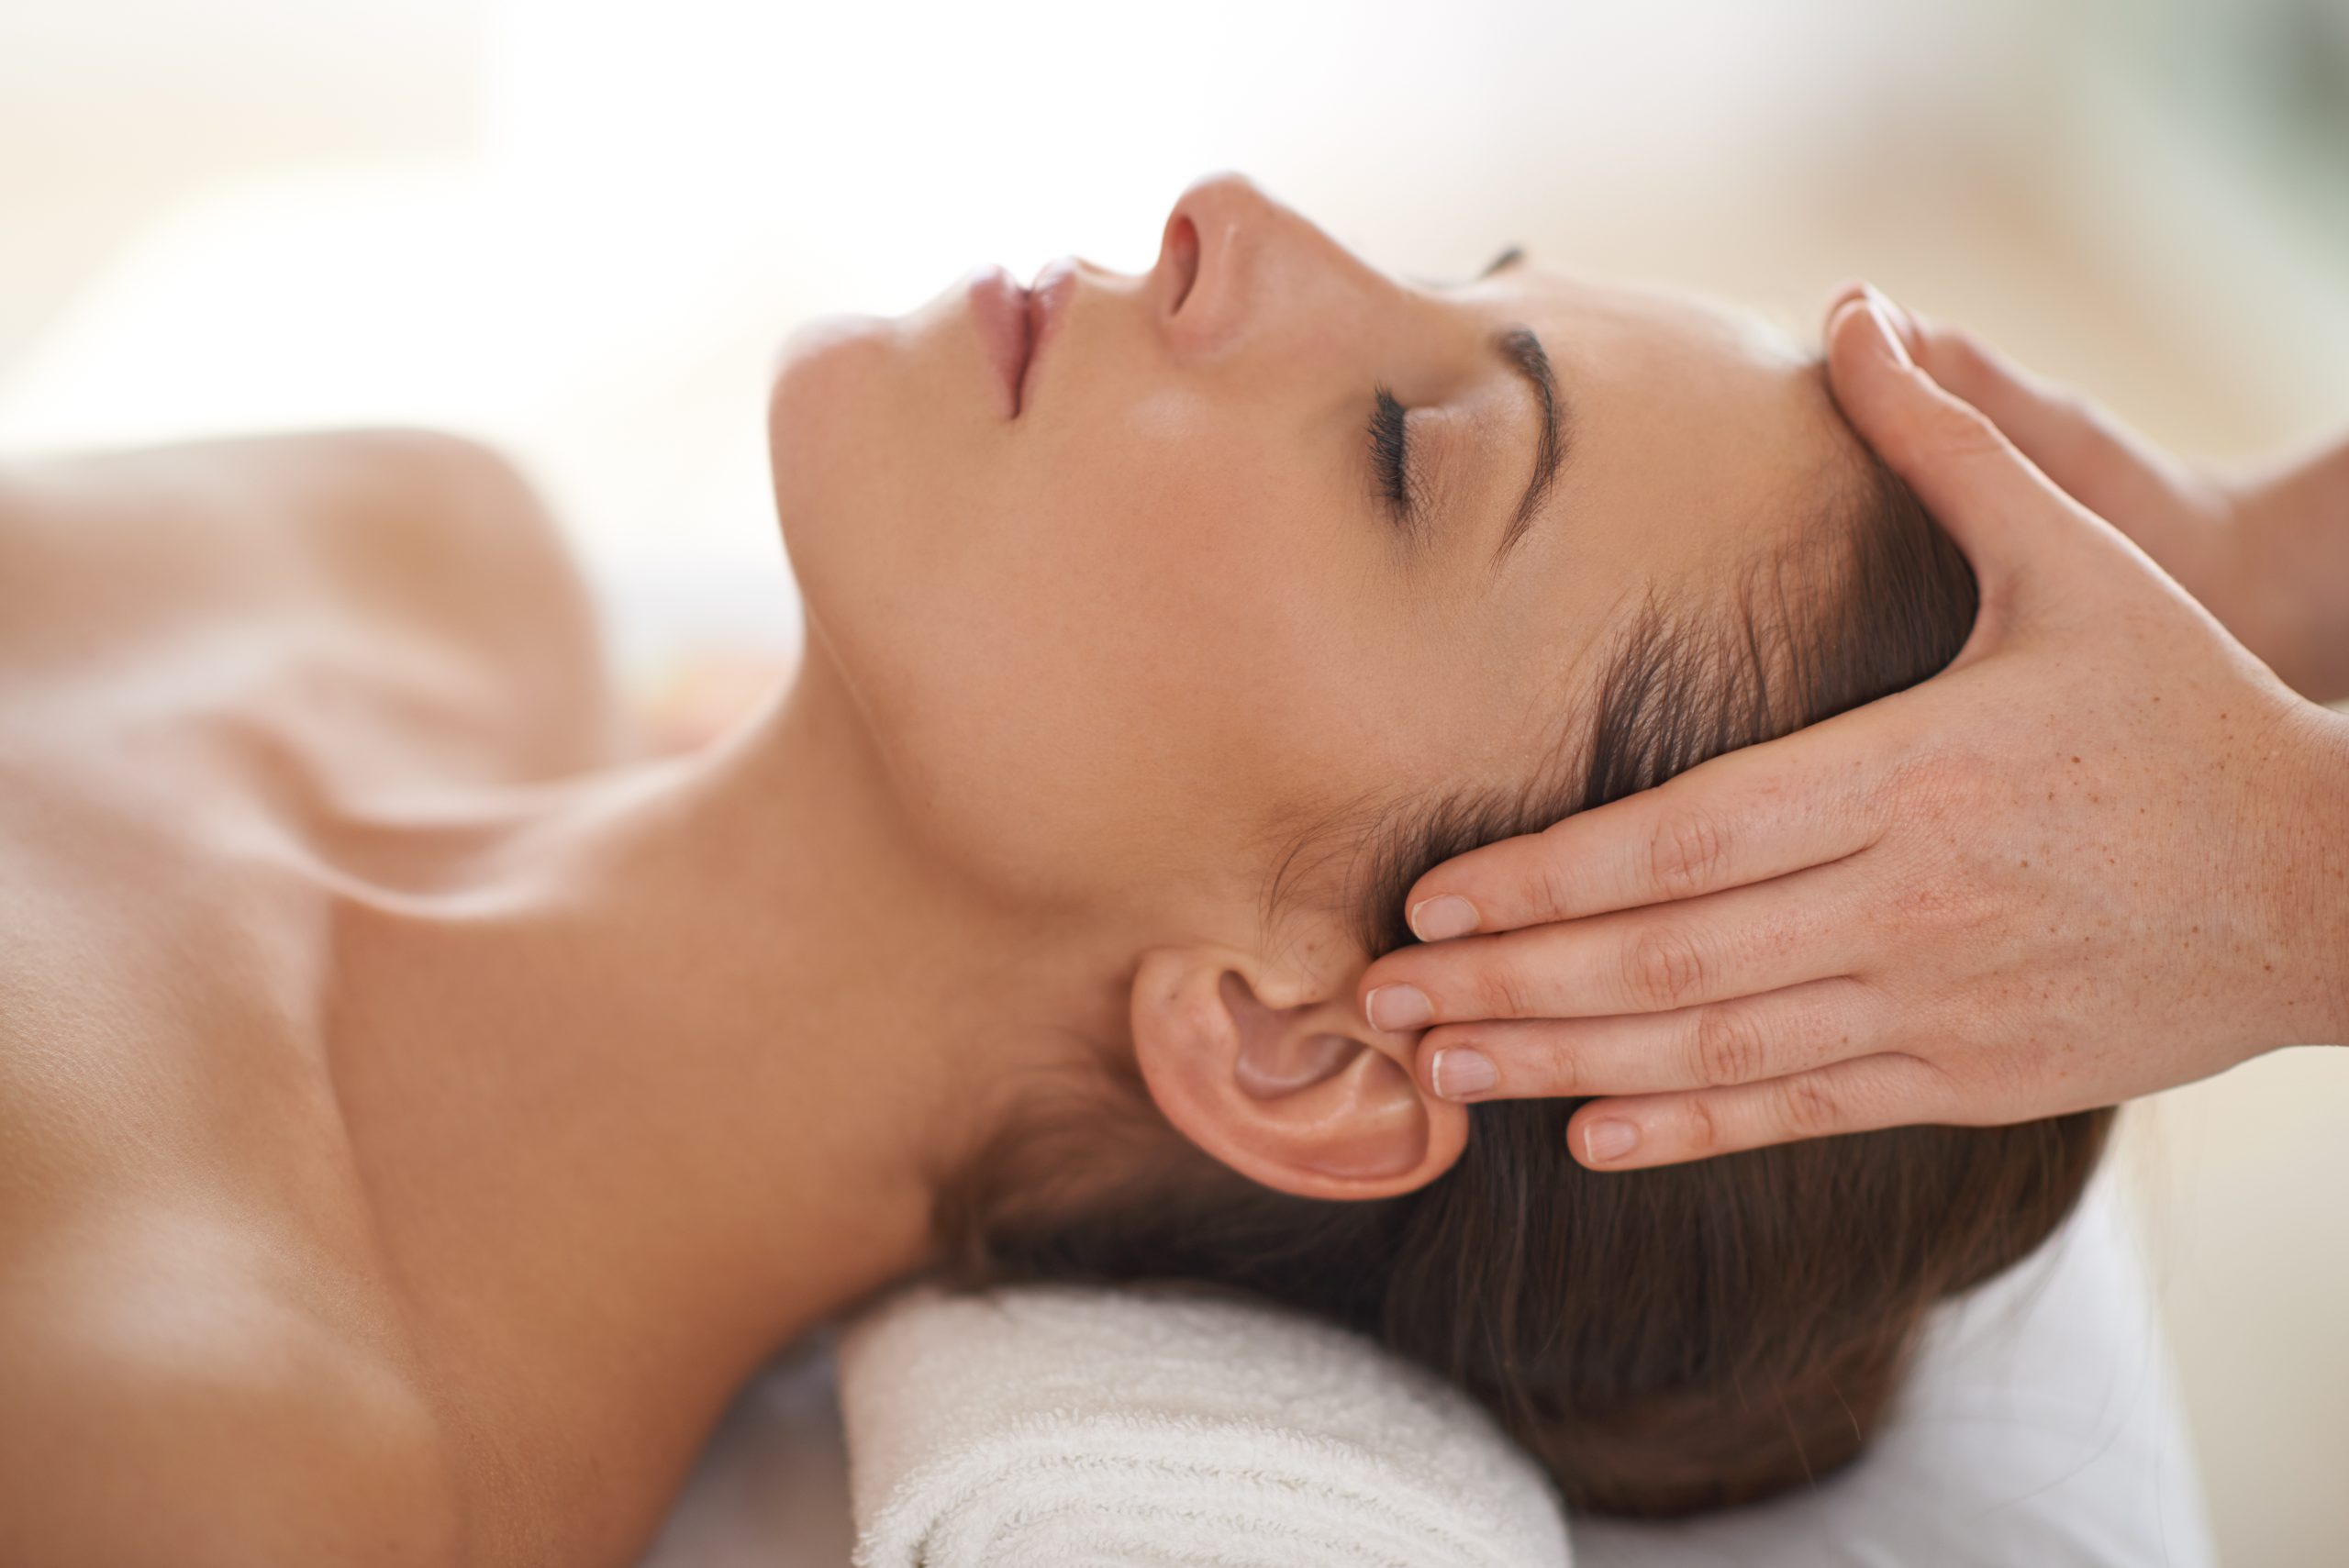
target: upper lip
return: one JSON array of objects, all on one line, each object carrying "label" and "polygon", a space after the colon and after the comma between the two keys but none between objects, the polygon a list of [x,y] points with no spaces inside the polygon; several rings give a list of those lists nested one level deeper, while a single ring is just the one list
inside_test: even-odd
[{"label": "upper lip", "polygon": [[1027,354],[1020,373],[1017,406],[1024,412],[1037,373],[1036,367],[1045,347],[1067,312],[1068,302],[1077,284],[1077,265],[1073,258],[1064,257],[1047,262],[1024,291],[1028,329]]}]

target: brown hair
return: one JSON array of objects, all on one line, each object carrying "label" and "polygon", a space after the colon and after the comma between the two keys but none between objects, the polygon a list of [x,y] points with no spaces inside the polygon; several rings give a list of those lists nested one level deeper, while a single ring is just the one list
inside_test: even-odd
[{"label": "brown hair", "polygon": [[[1249,1182],[1174,1134],[1152,1103],[1129,1051],[1112,1051],[1063,1097],[1032,1099],[942,1184],[934,1220],[942,1261],[931,1273],[950,1289],[1041,1280],[1186,1282],[1248,1292],[1336,1319],[1442,1373],[1479,1400],[1546,1466],[1572,1507],[1662,1516],[1757,1500],[1850,1461],[1882,1424],[1930,1306],[2008,1268],[2037,1247],[2070,1212],[2097,1161],[2114,1113],[2109,1108],[2006,1128],[1921,1126],[1820,1140],[1646,1171],[1593,1173],[1568,1155],[1564,1129],[1578,1099],[1474,1103],[1468,1145],[1456,1165],[1420,1191],[1350,1204],[1297,1197]],[[1893,473],[1864,455],[1833,495],[1830,524],[1741,577],[1731,614],[1699,623],[1653,596],[1615,643],[1599,681],[1588,741],[1566,778],[1511,800],[1448,799],[1378,825],[1361,840],[1353,919],[1374,954],[1410,941],[1400,906],[1415,877],[1449,855],[1650,786],[1715,754],[1773,737],[1923,680],[1955,656],[1976,614],[1976,585],[1965,559]]]}]

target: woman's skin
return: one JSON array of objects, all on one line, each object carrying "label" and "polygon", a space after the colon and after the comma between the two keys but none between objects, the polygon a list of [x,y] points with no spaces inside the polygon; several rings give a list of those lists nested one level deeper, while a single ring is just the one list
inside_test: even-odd
[{"label": "woman's skin", "polygon": [[[1524,263],[1451,288],[1408,284],[1368,266],[1243,179],[1221,175],[1182,195],[1152,271],[1132,277],[1085,265],[1014,418],[958,288],[902,319],[829,319],[787,344],[770,400],[776,499],[810,634],[788,688],[708,747],[654,760],[624,754],[584,595],[527,481],[482,449],[419,431],[339,432],[21,463],[0,477],[0,1560],[623,1565],[641,1551],[729,1396],[774,1351],[927,1262],[933,1177],[1049,1071],[1131,1048],[1167,1118],[1208,1152],[1270,1185],[1322,1197],[1378,1196],[1421,1185],[1458,1156],[1468,1114],[1414,1081],[1410,1035],[1371,1029],[1354,1003],[1366,960],[1344,907],[1345,851],[1375,814],[1474,784],[1522,787],[1575,726],[1586,655],[1639,592],[1702,595],[1734,563],[1798,539],[1857,443],[1832,417],[1820,370],[1740,318],[1664,295],[1586,285]],[[1495,561],[1542,446],[1542,400],[1492,343],[1511,324],[1537,332],[1554,373],[1566,459],[1506,562]],[[1364,432],[1381,383],[1405,405],[1421,513],[1407,527],[1384,499]],[[1276,873],[1300,895],[1277,925],[1264,898]]]},{"label": "woman's skin", "polygon": [[2205,476],[2164,455],[2090,405],[2044,386],[1971,336],[1920,321],[1876,295],[1840,300],[1829,327],[1834,390],[1857,426],[1956,534],[1984,587],[1981,624],[1948,673],[1798,735],[1729,756],[1542,833],[1482,847],[1427,873],[1408,894],[1414,928],[1433,941],[1382,959],[1363,980],[1374,1015],[1390,1023],[1408,986],[1424,1082],[1459,1096],[1598,1095],[1570,1124],[1575,1156],[1602,1170],[1659,1164],[1796,1139],[1909,1122],[2015,1122],[2110,1103],[2204,1077],[2269,1049],[2349,1040],[2349,717],[2315,706],[2349,695],[2349,443],[2247,475]]}]

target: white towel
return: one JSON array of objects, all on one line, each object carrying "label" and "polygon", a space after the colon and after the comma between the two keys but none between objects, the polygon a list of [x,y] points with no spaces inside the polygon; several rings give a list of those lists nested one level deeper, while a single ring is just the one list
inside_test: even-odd
[{"label": "white towel", "polygon": [[891,1293],[843,1326],[836,1347],[860,1568],[1569,1568],[1563,1514],[1546,1474],[1477,1405],[1429,1372],[1338,1326],[1276,1307],[1209,1296],[1070,1285],[1024,1285],[961,1299],[919,1284]]}]

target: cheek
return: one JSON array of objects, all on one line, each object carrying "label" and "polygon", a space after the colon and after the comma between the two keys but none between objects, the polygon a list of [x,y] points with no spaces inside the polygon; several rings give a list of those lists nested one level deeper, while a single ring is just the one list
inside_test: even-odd
[{"label": "cheek", "polygon": [[1003,455],[982,495],[942,524],[893,638],[899,654],[884,702],[896,771],[923,799],[938,837],[989,882],[1031,896],[1087,901],[1246,871],[1265,821],[1360,762],[1364,675],[1377,659],[1375,617],[1366,598],[1371,541],[1344,537],[1331,500],[1290,450],[1277,450],[1224,403],[1164,392],[1082,430],[1020,432],[1036,439]]}]

